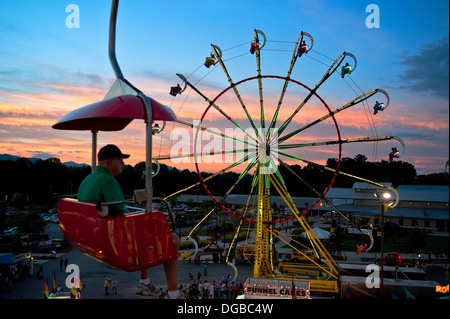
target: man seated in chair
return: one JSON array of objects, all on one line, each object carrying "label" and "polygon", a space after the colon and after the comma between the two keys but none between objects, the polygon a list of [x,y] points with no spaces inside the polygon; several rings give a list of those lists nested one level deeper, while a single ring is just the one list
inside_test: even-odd
[{"label": "man seated in chair", "polygon": [[[121,187],[115,177],[122,172],[124,164],[123,159],[129,158],[130,154],[123,154],[117,146],[112,144],[108,144],[100,149],[98,153],[98,164],[93,172],[84,179],[79,188],[78,193],[78,200],[88,202],[96,202],[100,200],[103,202],[109,202],[124,201],[124,196]],[[178,298],[177,276],[178,272],[178,259],[168,261],[164,264],[164,268],[168,285],[169,297],[174,299]],[[158,295],[148,276],[148,269],[144,269],[140,271],[140,280],[135,294],[156,296]],[[129,211],[123,203],[109,206],[109,215],[116,217],[122,216]],[[179,237],[173,234],[175,246],[179,248]]]},{"label": "man seated in chair", "polygon": [[300,46],[299,45],[298,53],[299,57],[301,57],[303,53],[307,53],[308,49],[308,46],[307,46],[305,41],[304,40]]},{"label": "man seated in chair", "polygon": [[376,115],[379,111],[383,111],[384,109],[384,103],[379,103],[377,100],[376,102],[373,108],[374,108],[374,113],[372,114]]},{"label": "man seated in chair", "polygon": [[173,87],[171,87],[170,91],[170,95],[175,96],[178,94],[182,94],[180,93],[182,90],[182,89],[180,85],[181,84],[177,84],[177,86]]},{"label": "man seated in chair", "polygon": [[215,65],[216,64],[216,60],[213,54],[212,53],[210,57],[207,57],[206,56],[205,61],[204,65],[208,68],[210,68],[211,65]]},{"label": "man seated in chair", "polygon": [[341,77],[344,78],[345,74],[349,74],[351,73],[351,69],[352,69],[348,62],[346,62],[346,63],[342,68],[341,73]]}]

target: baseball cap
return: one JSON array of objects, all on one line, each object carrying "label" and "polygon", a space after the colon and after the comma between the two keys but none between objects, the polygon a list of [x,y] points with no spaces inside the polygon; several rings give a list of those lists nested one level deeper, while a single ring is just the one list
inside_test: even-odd
[{"label": "baseball cap", "polygon": [[128,158],[131,156],[128,154],[123,154],[117,146],[112,144],[105,145],[107,146],[102,147],[98,153],[98,160],[101,161],[109,159],[116,157],[121,158]]}]

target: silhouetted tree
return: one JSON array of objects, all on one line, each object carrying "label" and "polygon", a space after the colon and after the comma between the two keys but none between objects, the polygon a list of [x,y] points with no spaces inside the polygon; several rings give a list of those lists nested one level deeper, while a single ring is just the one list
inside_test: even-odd
[{"label": "silhouetted tree", "polygon": [[[400,161],[391,161],[369,162],[364,154],[359,154],[352,158],[343,158],[338,169],[336,158],[329,158],[326,163],[327,169],[311,163],[303,167],[294,164],[287,168],[282,165],[279,166],[279,171],[291,196],[306,197],[315,197],[317,192],[321,194],[329,187],[334,174],[333,169],[352,175],[379,182],[392,182],[395,187],[401,184],[423,184],[448,185],[448,176],[444,173],[417,177],[415,168],[412,164]],[[0,160],[0,197],[9,206],[15,192],[23,194],[28,204],[35,203],[44,207],[56,207],[56,195],[76,194],[82,181],[91,171],[91,167],[87,165],[79,167],[69,167],[61,163],[58,158],[40,159],[20,158],[16,160]],[[153,188],[154,196],[164,197],[195,184],[200,181],[196,171],[182,170],[161,163],[159,174],[153,178]],[[252,175],[247,173],[235,186],[240,174],[228,171],[215,177],[205,183],[209,191],[215,195],[223,195],[231,190],[232,194],[249,194],[251,189]],[[145,170],[145,162],[140,162],[134,166],[126,165],[122,173],[117,177],[126,196],[130,197],[134,190],[145,188],[145,180],[142,175]],[[339,173],[332,187],[352,187],[355,179]],[[185,194],[198,195],[207,195],[202,184],[188,189]],[[216,172],[201,172],[203,180]],[[278,195],[275,189],[271,189],[271,195]]]}]

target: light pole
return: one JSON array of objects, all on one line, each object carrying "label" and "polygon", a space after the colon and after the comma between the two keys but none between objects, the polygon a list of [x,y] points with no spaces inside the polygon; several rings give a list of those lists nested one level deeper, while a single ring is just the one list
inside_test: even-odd
[{"label": "light pole", "polygon": [[383,202],[381,206],[381,279],[380,284],[381,294],[381,298],[383,298],[384,294],[384,214],[387,210],[389,204],[384,202]]},{"label": "light pole", "polygon": [[390,197],[391,199],[391,194],[388,192],[384,192],[381,197],[381,198],[376,194],[374,195],[382,201],[381,206],[381,260],[381,271],[380,282],[380,286],[381,292],[380,290],[381,298],[385,297],[384,296],[384,215],[388,208],[393,203],[389,203]]}]

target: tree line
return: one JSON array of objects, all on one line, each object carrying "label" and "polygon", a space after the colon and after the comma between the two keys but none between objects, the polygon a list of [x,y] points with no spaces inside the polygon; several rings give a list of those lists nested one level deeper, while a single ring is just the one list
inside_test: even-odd
[{"label": "tree line", "polygon": [[[48,208],[55,207],[57,196],[62,195],[76,194],[80,184],[91,171],[90,166],[86,165],[79,167],[63,165],[58,158],[41,159],[31,161],[26,158],[20,158],[16,160],[0,160],[0,211],[5,211],[8,206],[20,208],[26,205],[33,204]],[[417,176],[414,166],[410,163],[399,161],[391,161],[369,162],[364,155],[359,154],[353,158],[343,158],[339,169],[348,174],[379,182],[392,182],[394,187],[403,184],[448,185],[448,175],[444,173]],[[293,165],[288,167],[280,166],[279,170],[289,191],[292,196],[309,197],[317,196],[311,189],[322,192],[329,186],[333,173],[311,164],[305,166]],[[181,170],[161,163],[159,173],[153,178],[154,196],[164,197],[195,184],[200,180],[196,172],[187,169]],[[125,165],[122,173],[116,177],[120,184],[126,197],[131,197],[134,190],[145,188],[145,182],[143,173],[145,169],[145,162],[141,162],[133,166]],[[240,174],[232,172],[226,172],[208,180],[206,184],[210,192],[215,195],[224,195],[238,179]],[[252,175],[248,174],[233,188],[232,194],[247,194],[251,191]],[[350,176],[338,175],[332,187],[351,187],[356,180]],[[200,184],[187,190],[186,194],[206,195],[205,190]],[[336,168],[337,159],[331,157],[327,162],[327,167]],[[201,172],[202,177],[204,178],[216,172]]]}]

